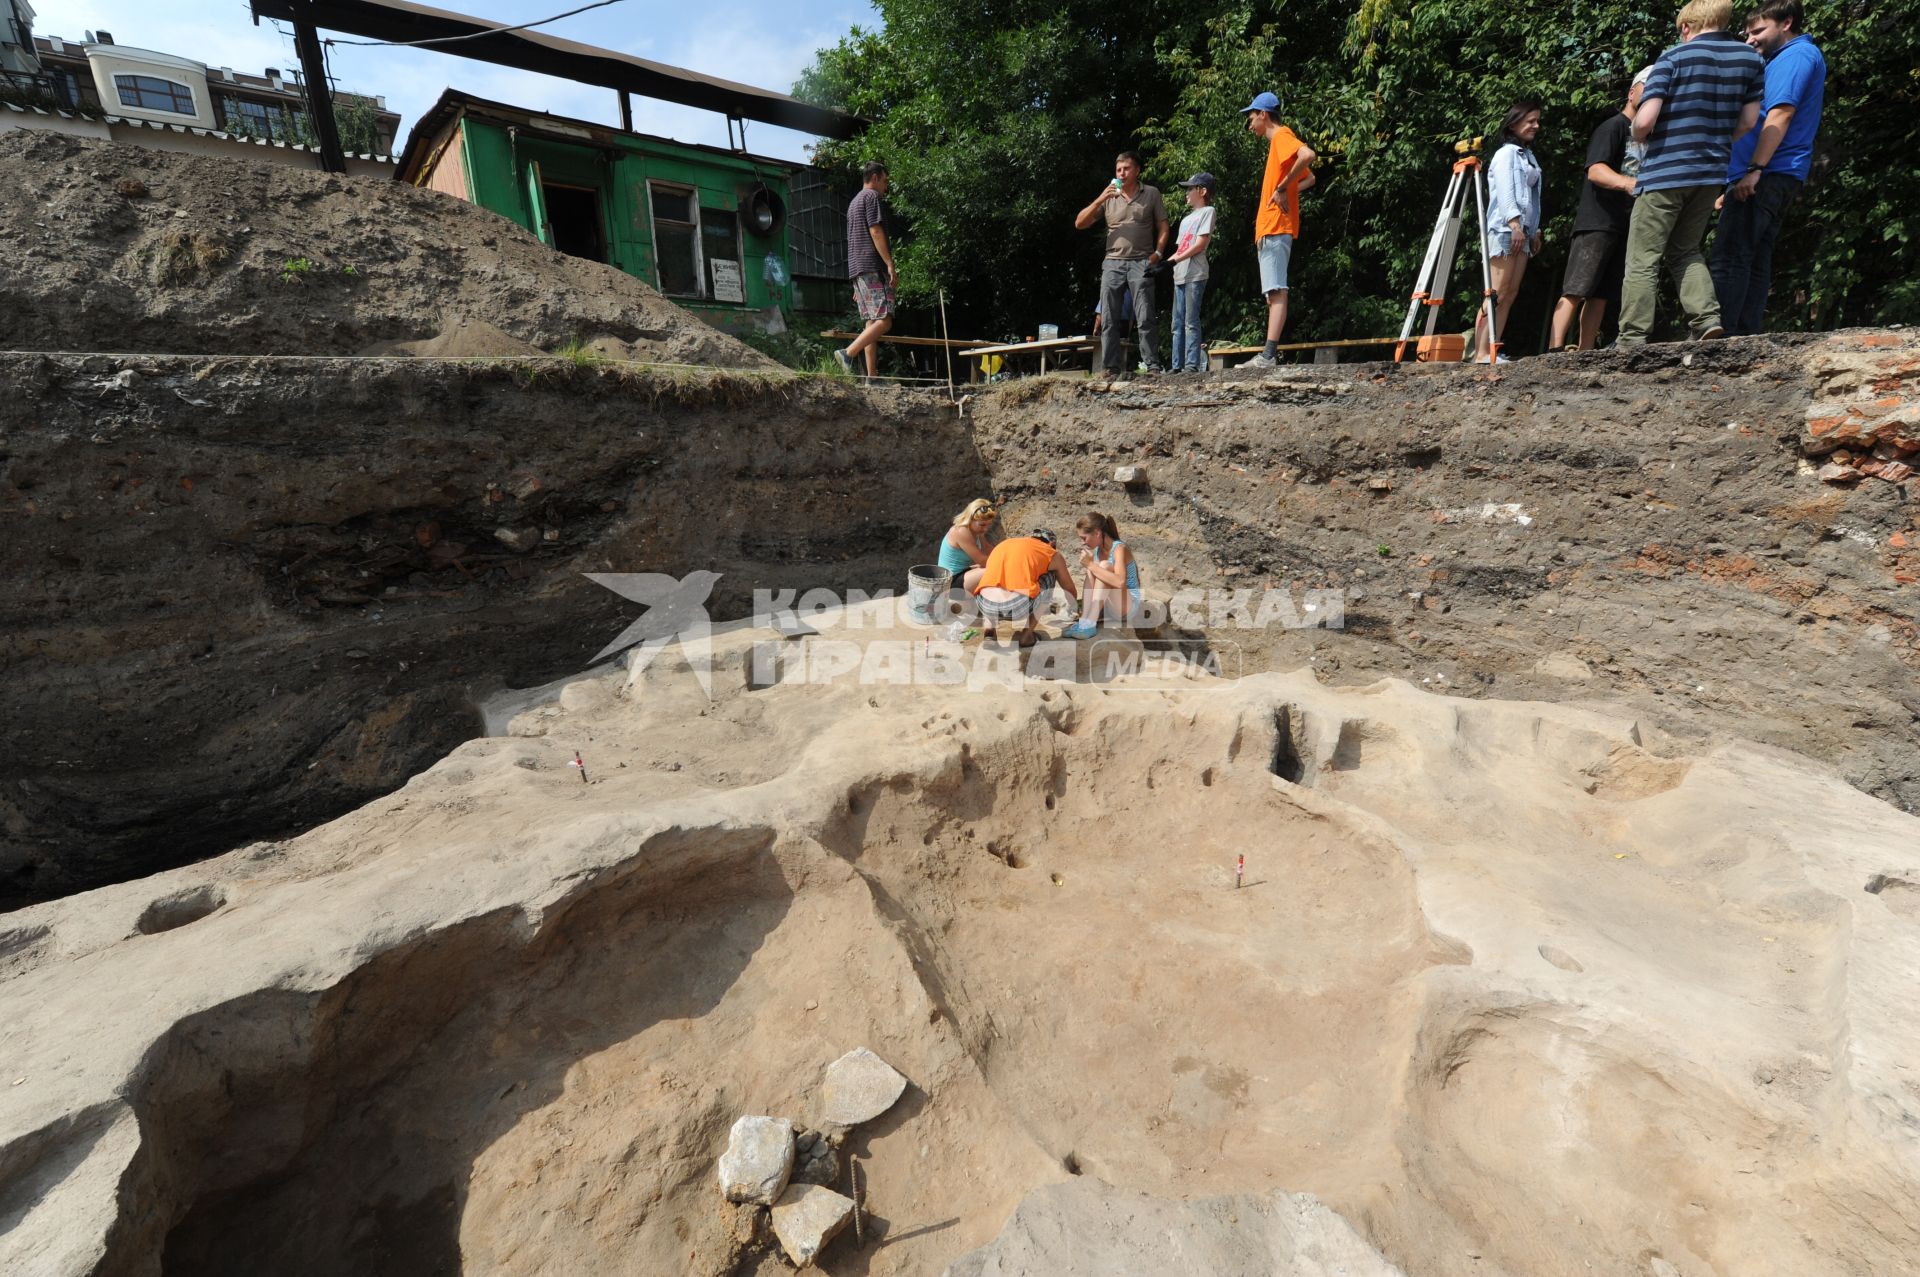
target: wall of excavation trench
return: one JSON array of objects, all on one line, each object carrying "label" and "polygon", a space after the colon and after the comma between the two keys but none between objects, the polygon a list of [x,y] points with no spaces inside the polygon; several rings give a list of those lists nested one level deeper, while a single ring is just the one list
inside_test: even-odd
[{"label": "wall of excavation trench", "polygon": [[[1609,700],[1686,739],[1733,732],[1834,762],[1856,786],[1910,811],[1920,800],[1920,612],[1913,485],[1820,483],[1804,460],[1803,429],[1835,341],[1785,338],[1530,360],[1503,371],[1358,365],[1099,389],[1071,377],[1017,383],[975,396],[964,415],[935,393],[852,390],[831,382],[684,377],[537,360],[517,363],[30,355],[0,357],[0,780],[0,907],[117,881],[313,825],[389,790],[480,729],[475,704],[499,687],[530,687],[581,669],[640,609],[583,579],[586,571],[716,572],[715,618],[747,615],[755,588],[898,589],[968,498],[997,496],[1013,532],[1103,509],[1147,564],[1150,587],[1343,588],[1345,629],[1243,632],[1222,617],[1213,637],[1235,644],[1246,669],[1311,667],[1332,682],[1399,675],[1457,695]],[[1122,463],[1146,466],[1148,486],[1124,491],[1112,477]]]}]

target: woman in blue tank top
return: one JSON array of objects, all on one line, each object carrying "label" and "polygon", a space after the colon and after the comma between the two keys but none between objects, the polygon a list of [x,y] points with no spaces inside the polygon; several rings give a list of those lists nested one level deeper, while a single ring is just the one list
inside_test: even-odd
[{"label": "woman in blue tank top", "polygon": [[1124,625],[1137,623],[1142,599],[1138,566],[1128,547],[1119,538],[1118,528],[1110,516],[1092,511],[1075,522],[1081,542],[1080,565],[1086,574],[1085,602],[1081,618],[1063,632],[1067,638],[1090,638],[1102,622]]},{"label": "woman in blue tank top", "polygon": [[988,534],[997,518],[997,511],[990,501],[977,498],[955,516],[941,544],[936,564],[952,574],[954,587],[972,593],[976,583],[985,566],[992,543]]}]

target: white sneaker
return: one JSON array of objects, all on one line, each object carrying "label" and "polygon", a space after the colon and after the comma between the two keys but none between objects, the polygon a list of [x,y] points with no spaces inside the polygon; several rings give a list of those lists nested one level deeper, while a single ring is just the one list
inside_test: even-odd
[{"label": "white sneaker", "polygon": [[1242,366],[1252,368],[1273,368],[1278,366],[1277,356],[1267,354],[1263,351],[1262,353],[1245,362]]}]

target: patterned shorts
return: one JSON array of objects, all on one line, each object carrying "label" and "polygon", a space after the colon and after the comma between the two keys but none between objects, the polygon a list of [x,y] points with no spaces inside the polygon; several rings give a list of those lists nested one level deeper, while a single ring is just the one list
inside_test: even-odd
[{"label": "patterned shorts", "polygon": [[893,317],[895,307],[895,289],[886,282],[885,276],[875,273],[865,273],[855,277],[853,281],[854,295],[860,318],[864,324]]}]

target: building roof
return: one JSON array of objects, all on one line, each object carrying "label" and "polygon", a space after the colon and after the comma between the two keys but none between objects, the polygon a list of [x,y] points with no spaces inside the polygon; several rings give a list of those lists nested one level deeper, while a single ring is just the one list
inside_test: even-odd
[{"label": "building roof", "polygon": [[624,130],[598,123],[546,113],[485,99],[449,87],[412,128],[397,160],[396,181],[417,182],[419,169],[429,159],[429,148],[447,125],[467,114],[493,118],[523,127],[532,135],[544,134],[553,140],[583,145],[616,145],[622,140],[653,142],[738,160],[791,173],[807,167],[796,162]]},{"label": "building roof", "polygon": [[[108,114],[99,117],[85,116],[69,111],[0,101],[0,108],[17,113],[76,120],[95,120],[108,124],[142,128],[221,139],[228,141],[319,155],[318,148],[254,137],[245,137],[227,132],[159,121]],[[395,163],[394,156],[377,154],[346,152],[347,158],[383,163]]]},{"label": "building roof", "polygon": [[867,127],[864,120],[778,93],[531,30],[509,30],[506,25],[403,0],[250,0],[253,16],[310,23],[319,28],[399,43],[473,35],[452,45],[426,47],[458,56],[467,57],[820,135],[844,139],[858,136]]}]

